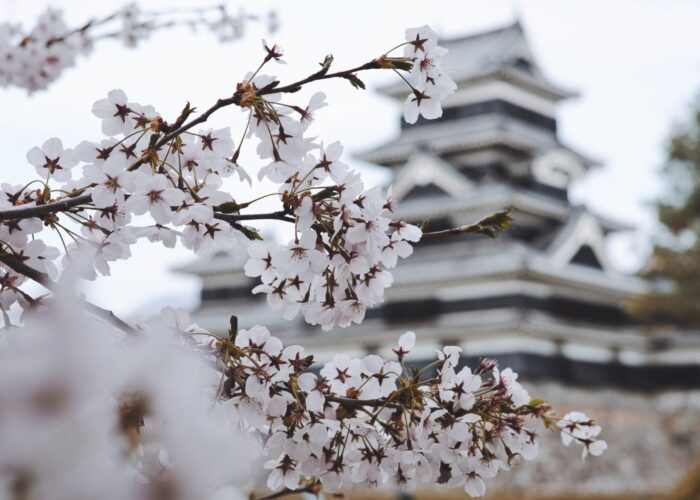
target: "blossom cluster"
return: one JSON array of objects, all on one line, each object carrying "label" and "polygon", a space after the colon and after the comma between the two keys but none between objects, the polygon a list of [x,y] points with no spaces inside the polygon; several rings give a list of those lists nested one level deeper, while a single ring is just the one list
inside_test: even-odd
[{"label": "blossom cluster", "polygon": [[[135,47],[139,41],[149,37],[159,29],[180,25],[195,27],[205,27],[214,32],[221,41],[231,41],[242,37],[246,22],[259,18],[242,12],[235,14],[230,13],[224,4],[215,7],[194,9],[185,13],[176,11],[151,13],[143,11],[133,2],[100,19],[92,20],[77,28],[68,27],[61,10],[49,8],[39,16],[34,27],[25,31],[21,25],[8,22],[0,23],[0,87],[18,87],[32,92],[46,88],[60,76],[66,68],[74,66],[78,57],[89,54],[98,40],[109,38],[118,39],[129,47]],[[271,31],[277,28],[276,14],[270,13],[268,17],[268,26]]]},{"label": "blossom cluster", "polygon": [[[99,142],[85,141],[73,148],[65,148],[59,138],[52,138],[27,152],[27,159],[38,175],[38,180],[26,185],[2,185],[1,209],[10,209],[0,227],[0,237],[6,253],[21,263],[54,279],[57,275],[56,259],[61,255],[57,249],[47,245],[35,234],[48,227],[59,233],[64,248],[62,268],[69,267],[85,279],[95,279],[98,274],[109,275],[111,262],[131,257],[130,247],[141,237],[173,248],[178,238],[185,247],[201,252],[231,237],[233,229],[229,223],[214,220],[214,205],[232,201],[232,195],[221,189],[222,179],[235,171],[226,159],[234,148],[228,129],[215,130],[205,129],[174,138],[161,148],[153,147],[162,118],[152,107],[130,102],[123,91],[115,90],[93,105],[93,113],[102,121],[102,130],[106,137]],[[16,301],[27,307],[27,297],[18,288],[24,278],[21,272],[4,262],[0,303],[5,311]],[[59,218],[55,212],[42,217],[13,217],[12,209],[29,209],[50,203],[58,193],[69,193],[61,199],[79,202]],[[141,219],[151,224],[138,225],[131,220],[146,214]]]},{"label": "blossom cluster", "polygon": [[569,446],[573,442],[583,443],[582,456],[584,458],[589,454],[596,456],[601,455],[607,448],[607,444],[604,440],[596,439],[603,429],[593,421],[586,415],[578,411],[574,411],[566,414],[557,424],[562,430],[561,435],[562,442],[565,446]]},{"label": "blossom cluster", "polygon": [[404,109],[404,117],[407,123],[415,123],[420,113],[425,119],[439,118],[442,114],[441,101],[456,90],[456,84],[445,71],[442,60],[448,51],[437,44],[437,35],[429,26],[406,30],[406,38],[409,43],[404,48],[404,55],[413,61],[413,66],[407,77],[407,79],[411,86],[412,93],[407,97]]},{"label": "blossom cluster", "polygon": [[[202,255],[221,245],[232,243],[236,231],[258,240],[259,234],[239,221],[269,218],[294,223],[294,238],[286,245],[257,241],[250,245],[246,273],[262,282],[253,292],[266,294],[271,308],[282,309],[289,320],[301,312],[307,322],[327,329],[361,322],[367,309],[381,302],[393,279],[389,270],[412,253],[412,244],[421,238],[420,228],[392,217],[397,204],[379,188],[366,189],[358,172],[350,169],[341,159],[343,148],[339,142],[322,143],[308,131],[315,114],[326,105],[326,95],[319,91],[303,104],[285,101],[284,96],[299,89],[298,83],[281,88],[274,76],[249,73],[238,86],[234,94],[211,109],[212,113],[224,103],[239,106],[247,116],[246,136],[235,146],[229,129],[194,128],[205,119],[191,117],[196,111],[188,104],[170,124],[151,106],[130,102],[123,90],[114,90],[93,105],[93,114],[100,119],[104,138],[98,142],[86,141],[67,149],[57,137],[29,150],[27,160],[34,167],[39,179],[26,185],[2,185],[0,204],[0,238],[9,256],[54,280],[58,250],[45,244],[36,234],[47,227],[59,232],[64,249],[63,267],[72,266],[86,280],[109,274],[111,262],[130,257],[132,245],[142,237],[172,247],[178,242]],[[256,201],[244,202],[222,186],[224,178],[234,176],[251,184],[253,180],[237,160],[245,140],[255,141],[257,154],[263,162],[256,179],[275,182],[282,210],[271,214],[242,213]],[[17,301],[24,307],[35,304],[18,288],[24,278],[21,271],[0,258],[4,278],[0,278],[0,305],[5,312]],[[356,78],[357,71],[406,64],[409,59],[381,57],[360,67],[329,75],[331,60],[324,61],[323,69],[310,78]],[[264,63],[282,60],[281,48],[264,44]],[[22,216],[12,208],[29,209],[33,206],[42,209],[42,217]],[[432,40],[428,46],[438,48]]]},{"label": "blossom cluster", "polygon": [[[283,309],[285,318],[291,319],[301,312],[308,323],[319,324],[325,329],[362,322],[367,308],[382,301],[384,290],[393,282],[389,269],[395,266],[399,257],[408,257],[412,252],[411,242],[420,240],[421,232],[416,226],[391,219],[396,203],[378,188],[365,190],[360,175],[340,160],[343,148],[339,141],[327,145],[315,143],[305,132],[315,111],[325,105],[325,95],[317,92],[306,107],[292,110],[281,105],[279,94],[272,94],[255,103],[250,111],[248,134],[258,138],[258,155],[270,162],[258,171],[258,179],[266,178],[277,184],[283,202],[295,219],[295,238],[284,246],[266,242],[256,242],[249,246],[250,258],[245,267],[247,276],[260,277],[262,282],[253,292],[267,294],[268,303],[274,309]],[[254,88],[263,88],[274,80],[264,75],[253,79],[250,84]]]},{"label": "blossom cluster", "polygon": [[[362,322],[367,308],[382,302],[385,289],[391,285],[393,278],[388,270],[396,266],[397,260],[412,255],[412,245],[422,237],[420,228],[400,220],[391,221],[396,206],[390,195],[377,188],[365,190],[360,175],[341,161],[342,147],[339,143],[317,144],[306,136],[306,129],[315,111],[325,105],[325,95],[316,93],[306,107],[284,105],[275,91],[261,99],[254,91],[272,86],[275,77],[260,75],[250,78],[242,90],[251,95],[248,134],[259,138],[257,152],[261,158],[271,162],[258,171],[258,179],[266,178],[280,185],[282,200],[295,216],[295,239],[284,247],[263,243],[255,243],[249,247],[250,258],[245,269],[247,276],[260,277],[262,283],[253,291],[265,293],[272,309],[283,309],[285,318],[291,319],[301,312],[306,322],[320,325],[324,330]],[[421,99],[409,99],[405,105],[407,121],[414,122],[419,111],[427,120],[441,117],[440,101],[455,90],[456,85],[441,69],[441,59],[448,51],[438,45],[436,35],[428,26],[406,31],[405,58],[396,58],[385,55],[372,62],[380,67],[395,69],[410,69],[407,82],[414,93],[421,89],[425,93]],[[283,54],[277,46],[265,47],[270,59],[280,60]]]},{"label": "blossom cluster", "polygon": [[[545,402],[532,400],[511,369],[500,370],[494,360],[484,359],[475,370],[459,365],[461,348],[445,347],[437,353],[437,361],[421,368],[407,371],[404,361],[416,340],[413,332],[404,333],[394,351],[395,361],[372,354],[356,360],[339,353],[317,373],[308,370],[314,360],[299,346],[285,346],[260,325],[214,342],[218,357],[225,370],[222,395],[231,400],[246,417],[247,430],[254,430],[259,437],[268,472],[267,486],[274,491],[284,488],[296,490],[304,485],[317,485],[326,491],[333,491],[359,484],[377,486],[389,484],[406,489],[420,485],[441,484],[451,488],[461,487],[472,496],[483,496],[486,480],[524,460],[535,459],[538,449],[538,435],[528,424],[538,419],[550,426],[554,421]],[[605,442],[594,438],[600,430],[586,415],[577,412],[557,421],[565,443],[576,442],[587,452],[597,455],[605,449]]]}]

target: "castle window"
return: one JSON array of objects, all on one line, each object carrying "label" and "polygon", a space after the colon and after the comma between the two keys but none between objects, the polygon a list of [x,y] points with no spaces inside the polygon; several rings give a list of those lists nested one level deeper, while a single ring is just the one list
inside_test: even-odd
[{"label": "castle window", "polygon": [[602,270],[603,268],[595,253],[592,248],[588,245],[582,245],[579,249],[572,259],[571,258],[571,263],[577,264],[593,268]]},{"label": "castle window", "polygon": [[513,67],[528,74],[533,74],[533,70],[532,66],[529,61],[528,61],[523,58],[517,58],[513,63]]}]

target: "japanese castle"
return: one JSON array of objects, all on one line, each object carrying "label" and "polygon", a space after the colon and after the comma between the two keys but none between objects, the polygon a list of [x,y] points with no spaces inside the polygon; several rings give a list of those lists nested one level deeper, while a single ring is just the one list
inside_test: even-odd
[{"label": "japanese castle", "polygon": [[[242,328],[261,322],[287,341],[303,345],[323,363],[339,352],[360,356],[371,352],[388,353],[400,335],[409,329],[416,331],[417,343],[412,360],[430,359],[442,345],[461,345],[468,364],[486,355],[518,371],[534,396],[543,397],[562,409],[581,407],[602,420],[611,451],[599,460],[577,466],[568,454],[564,468],[555,474],[556,460],[570,450],[545,446],[547,459],[503,475],[503,489],[542,487],[543,492],[621,493],[672,490],[681,480],[690,458],[700,456],[698,437],[678,447],[665,424],[670,415],[689,415],[688,435],[700,435],[700,347],[700,336],[676,331],[655,331],[626,315],[624,301],[649,289],[649,284],[639,278],[615,272],[606,254],[606,235],[633,228],[569,201],[569,185],[600,164],[594,159],[562,142],[557,134],[556,104],[576,94],[551,82],[541,73],[519,22],[503,28],[441,42],[450,50],[446,64],[459,89],[445,101],[442,119],[403,126],[394,140],[357,156],[392,171],[393,195],[399,203],[398,217],[417,223],[428,218],[430,231],[472,223],[493,212],[511,207],[515,226],[496,239],[471,235],[433,239],[417,245],[414,254],[393,270],[394,285],[388,289],[384,306],[369,310],[363,325],[326,332],[298,321],[289,322],[268,308],[264,297],[250,294],[257,282],[245,276],[242,269],[247,256],[240,246],[178,269],[202,278],[201,304],[193,313],[193,320],[210,331],[225,333],[231,313],[237,315]],[[382,93],[402,103],[407,91],[400,83],[380,89]],[[668,453],[668,465],[651,464],[651,454]],[[532,485],[533,477],[544,484]]]}]

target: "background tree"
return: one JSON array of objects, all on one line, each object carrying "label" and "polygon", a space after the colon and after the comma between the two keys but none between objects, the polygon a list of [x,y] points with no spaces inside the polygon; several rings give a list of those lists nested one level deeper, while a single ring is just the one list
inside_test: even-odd
[{"label": "background tree", "polygon": [[635,300],[631,305],[632,312],[640,318],[660,323],[669,323],[692,327],[700,326],[700,101],[698,101],[690,119],[670,140],[668,147],[668,159],[662,171],[664,180],[668,188],[662,199],[657,202],[658,215],[663,231],[655,245],[651,259],[642,271],[643,275],[654,280],[656,285],[654,291]]}]

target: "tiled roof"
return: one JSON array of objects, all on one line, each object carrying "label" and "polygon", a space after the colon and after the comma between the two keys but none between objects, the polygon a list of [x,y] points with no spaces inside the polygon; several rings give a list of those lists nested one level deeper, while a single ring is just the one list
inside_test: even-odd
[{"label": "tiled roof", "polygon": [[[464,82],[506,69],[509,75],[501,75],[520,80],[521,84],[534,86],[558,99],[574,96],[575,93],[561,88],[548,81],[540,71],[534,59],[519,21],[510,25],[489,31],[443,40],[439,43],[450,51],[445,59],[446,70],[456,82]],[[406,95],[405,86],[398,82],[381,89],[383,93],[397,97]]]}]

